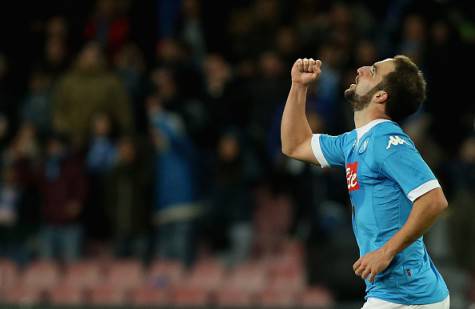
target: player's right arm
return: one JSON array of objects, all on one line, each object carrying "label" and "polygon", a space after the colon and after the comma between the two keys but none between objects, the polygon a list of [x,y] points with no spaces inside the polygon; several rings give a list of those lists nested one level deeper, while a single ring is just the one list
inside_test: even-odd
[{"label": "player's right arm", "polygon": [[318,79],[321,72],[320,68],[322,64],[320,60],[306,59],[298,59],[294,64],[291,70],[292,83],[284,110],[281,125],[281,132],[282,152],[288,156],[300,160],[310,162],[316,164],[320,164],[313,152],[311,144],[313,134],[307,120],[305,109],[308,86]]}]

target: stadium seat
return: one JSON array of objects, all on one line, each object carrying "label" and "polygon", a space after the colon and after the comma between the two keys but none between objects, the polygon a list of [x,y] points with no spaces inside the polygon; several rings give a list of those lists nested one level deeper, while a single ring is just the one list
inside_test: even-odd
[{"label": "stadium seat", "polygon": [[62,283],[67,286],[82,289],[90,289],[101,284],[104,280],[104,276],[103,271],[99,264],[94,261],[82,261],[76,263],[70,264],[67,268]]},{"label": "stadium seat", "polygon": [[109,268],[107,273],[105,282],[112,287],[118,289],[127,290],[134,289],[139,287],[143,285],[144,279],[144,274],[143,267],[141,262],[137,260],[122,260],[113,262]]},{"label": "stadium seat", "polygon": [[90,297],[88,300],[88,302],[94,305],[123,305],[126,299],[126,295],[122,289],[118,289],[109,285],[105,284],[100,286],[96,287],[90,291]]},{"label": "stadium seat", "polygon": [[23,285],[30,288],[40,290],[42,291],[53,287],[57,285],[61,279],[60,277],[59,266],[55,262],[51,261],[39,261],[31,263],[28,267],[24,272],[21,280]]},{"label": "stadium seat", "polygon": [[5,303],[10,304],[29,305],[38,304],[42,299],[42,292],[38,289],[26,286],[20,285],[10,288],[5,294]]},{"label": "stadium seat", "polygon": [[303,290],[305,286],[305,282],[304,282],[303,278],[296,276],[282,277],[284,276],[280,276],[276,277],[271,277],[268,282],[267,288],[268,288],[272,290],[280,291],[285,290],[295,292],[299,292]]},{"label": "stadium seat", "polygon": [[149,286],[145,286],[135,289],[131,294],[131,301],[133,305],[140,306],[162,306],[169,304],[168,298],[169,299],[167,291]]},{"label": "stadium seat", "polygon": [[254,227],[255,233],[254,237],[255,241],[255,248],[261,256],[275,255],[285,242],[287,239],[287,234],[290,228],[292,215],[292,206],[289,197],[284,195],[278,196],[272,196],[272,194],[268,194],[262,196],[258,201],[257,206],[254,212]]},{"label": "stadium seat", "polygon": [[269,266],[269,283],[267,287],[270,289],[274,289],[279,290],[283,289],[290,290],[294,292],[302,291],[305,285],[305,278],[304,267],[300,259],[290,256],[279,256],[268,261]]},{"label": "stadium seat", "polygon": [[158,260],[153,262],[147,271],[148,275],[147,280],[147,284],[152,286],[161,288],[165,288],[177,285],[182,279],[184,273],[184,269],[181,263],[177,261],[165,260]]},{"label": "stadium seat", "polygon": [[82,289],[78,287],[69,286],[61,284],[53,288],[48,291],[50,303],[54,305],[82,305],[83,301]]},{"label": "stadium seat", "polygon": [[333,297],[330,291],[325,288],[321,287],[312,287],[314,288],[309,288],[300,294],[298,298],[299,302],[299,306],[308,308],[310,307],[314,308],[315,307],[320,307],[325,308],[333,305],[334,301]]},{"label": "stadium seat", "polygon": [[179,306],[204,306],[208,305],[209,301],[209,294],[207,290],[198,288],[186,287],[177,287],[171,291],[170,296],[170,301],[172,305]]},{"label": "stadium seat", "polygon": [[225,272],[223,265],[219,261],[212,259],[205,259],[207,260],[200,261],[196,264],[191,273],[185,284],[191,287],[195,287],[208,290],[206,291],[213,291],[220,287],[223,283]]},{"label": "stadium seat", "polygon": [[235,267],[231,272],[228,278],[225,280],[224,285],[226,288],[233,289],[237,289],[248,292],[258,292],[264,289],[267,283],[267,276],[268,274],[266,266],[262,263],[252,262],[242,264]]},{"label": "stadium seat", "polygon": [[305,286],[305,278],[303,273],[299,272],[283,272],[274,274],[269,277],[267,286],[269,289],[280,290],[287,290],[295,292],[298,292],[303,290]]},{"label": "stadium seat", "polygon": [[290,307],[295,306],[296,303],[295,294],[291,292],[284,289],[279,291],[272,289],[267,289],[257,294],[256,301],[257,299],[257,304],[263,307]]},{"label": "stadium seat", "polygon": [[224,307],[241,307],[250,306],[253,304],[253,300],[252,293],[241,289],[221,289],[216,292],[215,297],[215,301],[216,305]]},{"label": "stadium seat", "polygon": [[4,296],[4,292],[17,284],[19,273],[18,269],[15,263],[9,260],[5,259],[0,259],[0,303]]}]

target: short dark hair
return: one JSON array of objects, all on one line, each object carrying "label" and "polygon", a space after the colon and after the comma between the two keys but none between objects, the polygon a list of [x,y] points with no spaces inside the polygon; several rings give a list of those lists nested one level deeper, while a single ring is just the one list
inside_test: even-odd
[{"label": "short dark hair", "polygon": [[402,55],[398,55],[394,57],[395,70],[384,77],[382,87],[388,94],[388,99],[386,103],[386,114],[394,121],[399,122],[417,111],[426,98],[426,82],[422,73],[418,67],[409,57]]}]

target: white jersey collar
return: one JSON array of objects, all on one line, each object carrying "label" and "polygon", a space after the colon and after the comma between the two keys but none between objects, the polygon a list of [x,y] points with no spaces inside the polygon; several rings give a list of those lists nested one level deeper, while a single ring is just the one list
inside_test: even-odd
[{"label": "white jersey collar", "polygon": [[358,143],[362,136],[366,133],[372,128],[378,124],[383,122],[387,122],[391,120],[385,119],[376,119],[371,121],[365,125],[359,128],[356,128],[357,136],[357,143]]}]

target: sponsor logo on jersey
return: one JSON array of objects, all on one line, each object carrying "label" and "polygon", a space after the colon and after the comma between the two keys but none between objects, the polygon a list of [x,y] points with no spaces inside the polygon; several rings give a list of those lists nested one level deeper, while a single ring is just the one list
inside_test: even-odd
[{"label": "sponsor logo on jersey", "polygon": [[361,154],[365,152],[367,148],[368,144],[368,139],[365,139],[361,144],[358,150],[358,153]]},{"label": "sponsor logo on jersey", "polygon": [[393,145],[395,146],[405,144],[403,143],[408,144],[405,140],[398,136],[390,136],[388,141],[388,145],[387,145],[386,149],[388,149]]},{"label": "sponsor logo on jersey", "polygon": [[348,163],[346,166],[346,174],[348,190],[351,192],[359,189],[359,185],[357,177],[357,172],[358,162],[351,162],[353,163]]}]

